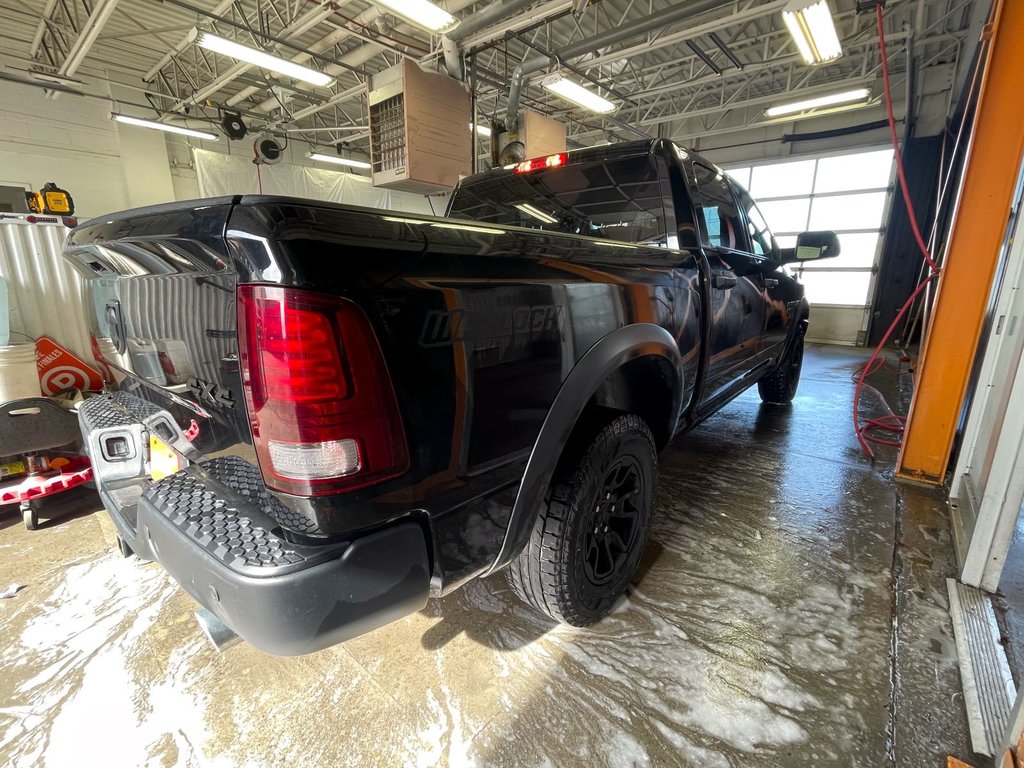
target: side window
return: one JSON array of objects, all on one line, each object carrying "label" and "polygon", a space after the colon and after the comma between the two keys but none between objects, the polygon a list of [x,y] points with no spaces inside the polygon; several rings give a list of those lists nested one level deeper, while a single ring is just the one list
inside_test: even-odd
[{"label": "side window", "polygon": [[700,239],[692,203],[683,172],[678,162],[670,162],[669,172],[678,236],[678,247],[683,250],[695,250],[700,248]]},{"label": "side window", "polygon": [[702,204],[701,210],[707,241],[710,246],[745,251],[750,250],[742,217],[732,192],[723,174],[700,163],[694,163],[695,176],[700,192]]},{"label": "side window", "polygon": [[741,208],[745,211],[748,225],[748,232],[755,254],[774,258],[774,239],[765,220],[751,196],[741,186],[735,185],[736,195]]}]

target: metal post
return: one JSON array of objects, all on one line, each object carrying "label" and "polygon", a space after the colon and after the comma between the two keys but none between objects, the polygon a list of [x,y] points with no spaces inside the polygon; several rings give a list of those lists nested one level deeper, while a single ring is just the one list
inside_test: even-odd
[{"label": "metal post", "polygon": [[897,477],[934,484],[943,482],[977,350],[1010,213],[1016,177],[1024,148],[1024,121],[1020,121],[1019,96],[1024,90],[1024,48],[1018,44],[1024,37],[1024,3],[1000,1],[995,11],[989,58],[983,76],[967,164],[932,315],[922,353],[917,383],[897,464]]}]

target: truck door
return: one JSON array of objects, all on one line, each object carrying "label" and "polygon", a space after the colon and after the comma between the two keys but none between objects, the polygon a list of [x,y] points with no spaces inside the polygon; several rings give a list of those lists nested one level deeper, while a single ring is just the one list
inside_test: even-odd
[{"label": "truck door", "polygon": [[753,199],[740,185],[733,183],[735,195],[747,222],[747,228],[764,291],[765,305],[764,349],[766,358],[776,358],[782,351],[790,321],[790,309],[800,298],[794,289],[793,280],[782,267],[779,250],[767,224]]},{"label": "truck door", "polygon": [[765,314],[760,258],[754,254],[746,224],[728,181],[723,173],[698,161],[692,165],[697,187],[697,212],[702,244],[710,266],[711,298],[711,324],[710,355],[704,399],[709,400],[721,393],[755,366],[762,350]]}]

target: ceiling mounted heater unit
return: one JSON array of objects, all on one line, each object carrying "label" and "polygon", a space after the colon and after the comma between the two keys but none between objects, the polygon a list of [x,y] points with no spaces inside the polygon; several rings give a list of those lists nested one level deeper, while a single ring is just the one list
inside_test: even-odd
[{"label": "ceiling mounted heater unit", "polygon": [[464,84],[448,76],[425,71],[406,58],[399,65],[373,76],[368,94],[372,174],[374,186],[426,194],[449,190],[457,183],[460,177],[471,172],[471,136],[465,127],[470,121],[470,96]]}]

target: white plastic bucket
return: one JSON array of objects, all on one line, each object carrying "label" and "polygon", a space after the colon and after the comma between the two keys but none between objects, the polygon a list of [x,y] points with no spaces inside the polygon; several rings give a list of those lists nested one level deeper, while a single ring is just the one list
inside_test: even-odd
[{"label": "white plastic bucket", "polygon": [[36,349],[34,343],[24,343],[0,347],[0,402],[29,397],[39,397],[41,393],[40,383],[36,363]]}]

